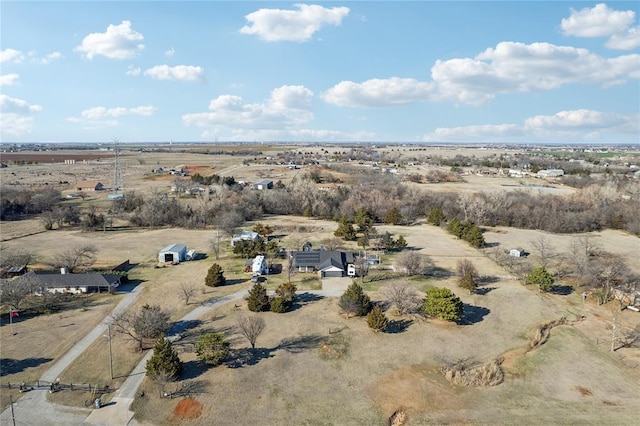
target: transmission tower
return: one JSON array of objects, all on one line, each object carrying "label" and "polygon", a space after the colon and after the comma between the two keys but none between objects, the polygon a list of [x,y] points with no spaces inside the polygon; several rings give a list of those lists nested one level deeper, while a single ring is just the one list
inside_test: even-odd
[{"label": "transmission tower", "polygon": [[122,175],[121,171],[120,156],[119,140],[114,138],[114,185],[113,183],[114,194],[118,194],[119,191],[124,188],[124,184]]}]

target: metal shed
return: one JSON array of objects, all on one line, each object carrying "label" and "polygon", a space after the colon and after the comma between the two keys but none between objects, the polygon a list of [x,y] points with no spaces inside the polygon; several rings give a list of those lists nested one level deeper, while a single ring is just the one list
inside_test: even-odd
[{"label": "metal shed", "polygon": [[159,259],[158,257],[160,263],[179,263],[186,259],[187,248],[185,244],[173,244],[166,247],[159,252]]}]

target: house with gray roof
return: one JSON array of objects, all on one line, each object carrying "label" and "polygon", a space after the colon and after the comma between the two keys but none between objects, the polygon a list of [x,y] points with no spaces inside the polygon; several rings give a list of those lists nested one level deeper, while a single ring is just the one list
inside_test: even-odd
[{"label": "house with gray roof", "polygon": [[308,251],[295,251],[291,253],[294,268],[300,272],[318,272],[321,278],[351,276],[355,276],[354,256],[352,252],[315,250]]},{"label": "house with gray roof", "polygon": [[3,280],[1,284],[3,287],[26,281],[33,286],[34,294],[41,295],[46,292],[51,293],[60,293],[81,294],[95,292],[113,292],[121,283],[122,276],[117,274],[101,274],[93,273],[73,274],[32,271],[10,280]]}]

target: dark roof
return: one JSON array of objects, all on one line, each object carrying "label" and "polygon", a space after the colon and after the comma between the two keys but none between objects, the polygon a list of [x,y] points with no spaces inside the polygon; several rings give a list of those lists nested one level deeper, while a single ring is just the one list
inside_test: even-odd
[{"label": "dark roof", "polygon": [[314,250],[310,251],[297,251],[292,253],[293,259],[293,266],[297,268],[300,267],[308,267],[318,269],[322,269],[332,265],[343,269],[344,270],[349,263],[353,263],[353,253],[349,252],[333,251]]},{"label": "dark roof", "polygon": [[121,275],[113,274],[97,274],[93,273],[77,274],[64,274],[45,272],[36,272],[32,271],[15,279],[18,280],[32,280],[34,284],[40,287],[62,288],[71,287],[106,287],[120,284]]}]

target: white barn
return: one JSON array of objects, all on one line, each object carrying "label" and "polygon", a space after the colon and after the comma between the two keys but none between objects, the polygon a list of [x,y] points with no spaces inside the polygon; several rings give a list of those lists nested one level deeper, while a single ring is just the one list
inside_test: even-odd
[{"label": "white barn", "polygon": [[266,274],[268,271],[268,266],[265,257],[262,255],[257,255],[252,264],[252,272],[254,275],[258,275]]},{"label": "white barn", "polygon": [[160,263],[179,263],[182,261],[186,260],[187,248],[185,244],[172,244],[162,249],[159,253],[158,259]]}]

